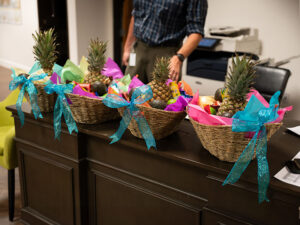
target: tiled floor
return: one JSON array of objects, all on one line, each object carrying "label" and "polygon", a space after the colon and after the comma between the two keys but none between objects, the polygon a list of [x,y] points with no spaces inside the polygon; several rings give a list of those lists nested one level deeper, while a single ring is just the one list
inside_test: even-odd
[{"label": "tiled floor", "polygon": [[[16,170],[15,179],[16,177],[16,184],[15,182],[16,187],[15,192],[16,190],[15,201],[15,221],[12,223],[9,222],[8,215],[8,198],[7,177],[7,170],[1,167],[0,168],[0,225],[12,225],[12,224],[16,225],[16,224],[20,225],[21,223],[19,222],[20,210],[21,203],[20,202],[20,192],[19,179],[18,170]],[[10,74],[11,74],[10,70],[2,67],[0,67],[0,101],[2,101],[9,93],[8,85],[11,79]]]}]

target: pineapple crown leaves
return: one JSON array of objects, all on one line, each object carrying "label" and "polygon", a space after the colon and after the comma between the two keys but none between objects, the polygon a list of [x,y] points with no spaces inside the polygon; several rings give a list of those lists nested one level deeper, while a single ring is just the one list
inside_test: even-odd
[{"label": "pineapple crown leaves", "polygon": [[153,75],[153,80],[162,81],[160,82],[165,82],[169,77],[169,68],[170,58],[168,57],[163,57],[159,58],[156,58],[152,75]]},{"label": "pineapple crown leaves", "polygon": [[54,64],[57,59],[57,55],[58,53],[56,49],[58,45],[56,42],[56,36],[53,28],[48,29],[50,30],[35,32],[35,34],[32,34],[35,44],[33,47],[33,51],[34,57],[36,60],[40,62],[42,68],[47,71],[48,70],[52,70]]},{"label": "pineapple crown leaves", "polygon": [[255,64],[251,60],[251,58],[247,58],[245,54],[242,58],[241,60],[237,53],[234,59],[232,56],[232,66],[230,67],[230,71],[226,78],[226,80],[225,87],[226,87],[228,91],[228,95],[232,98],[243,101],[245,100],[246,96],[249,92],[252,85],[254,84],[255,72],[254,68]]},{"label": "pineapple crown leaves", "polygon": [[107,47],[107,42],[100,41],[97,37],[96,39],[91,39],[90,42],[88,50],[88,54],[87,61],[89,63],[88,70],[91,72],[93,72],[101,74],[101,70],[103,69],[105,62],[106,59],[105,54]]}]

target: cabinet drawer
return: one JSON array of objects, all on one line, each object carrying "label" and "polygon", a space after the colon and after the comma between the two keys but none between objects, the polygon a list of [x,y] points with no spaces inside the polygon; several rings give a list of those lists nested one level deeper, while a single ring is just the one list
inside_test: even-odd
[{"label": "cabinet drawer", "polygon": [[[191,194],[197,196],[206,202],[206,196],[208,195],[209,189],[207,185],[205,185],[206,181],[206,171],[174,161],[168,158],[162,157],[159,154],[135,149],[127,145],[123,145],[122,143],[116,143],[111,145],[99,138],[89,136],[86,140],[87,159],[93,166],[97,165],[106,170],[105,173],[112,173],[112,171],[121,172],[120,174],[114,176],[122,176],[126,174],[134,175],[135,177],[139,177],[144,180],[148,180],[155,183],[157,182],[162,184]],[[96,168],[98,171],[100,168]],[[123,179],[129,179],[128,177]]]},{"label": "cabinet drawer", "polygon": [[60,140],[54,138],[54,131],[52,123],[43,122],[29,118],[27,117],[23,127],[21,127],[20,120],[15,116],[16,141],[36,147],[46,152],[53,153],[71,160],[77,160],[83,157],[82,152],[78,151],[78,134],[74,134],[74,133],[70,135],[68,131],[63,124],[60,136]]},{"label": "cabinet drawer", "polygon": [[234,218],[230,216],[224,214],[207,208],[204,208],[203,210],[202,223],[204,225],[252,225],[252,223],[247,222],[240,219]]},{"label": "cabinet drawer", "polygon": [[238,183],[221,186],[226,176],[214,173],[209,173],[207,183],[211,191],[208,198],[209,202],[209,208],[214,209],[219,209],[222,211],[230,211],[234,215],[239,215],[243,217],[246,217],[258,222],[258,224],[279,225],[285,224],[294,225],[299,224],[298,211],[299,199],[291,199],[292,195],[287,195],[277,191],[269,187],[268,194],[270,201],[259,204],[258,201],[257,185],[246,181],[238,181]]},{"label": "cabinet drawer", "polygon": [[[189,204],[196,201],[179,193],[168,193],[173,196],[171,197],[156,191],[160,188],[147,189],[149,187],[139,186],[144,184],[142,182],[130,183],[129,180],[122,180],[118,177],[114,177],[108,174],[103,173],[99,171],[91,170],[88,176],[89,190],[89,212],[90,224],[94,225],[98,224],[105,225],[160,225],[197,225],[201,224],[200,221],[201,209]],[[184,198],[187,202],[180,201]]]}]

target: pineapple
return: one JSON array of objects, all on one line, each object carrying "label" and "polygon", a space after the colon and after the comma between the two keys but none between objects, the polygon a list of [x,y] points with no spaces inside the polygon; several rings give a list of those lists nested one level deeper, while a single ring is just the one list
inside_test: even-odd
[{"label": "pineapple", "polygon": [[230,67],[230,71],[226,78],[225,85],[226,90],[227,88],[227,95],[221,104],[217,114],[219,116],[231,117],[238,111],[244,110],[246,103],[246,96],[249,92],[250,88],[254,81],[255,75],[254,64],[251,60],[251,58],[247,58],[245,54],[241,60],[237,54],[235,58],[232,59],[232,67]]},{"label": "pineapple", "polygon": [[57,59],[57,53],[56,49],[57,45],[56,40],[56,35],[54,34],[54,30],[52,27],[50,30],[37,32],[34,34],[32,34],[33,38],[34,38],[35,44],[33,47],[33,51],[34,57],[37,61],[39,61],[41,66],[45,73],[47,73],[50,77],[52,74],[52,69],[54,64]]},{"label": "pineapple", "polygon": [[88,74],[85,75],[84,82],[87,83],[92,84],[96,82],[96,81],[100,81],[100,82],[108,85],[110,83],[110,79],[108,77],[101,74],[101,70],[103,69],[105,62],[105,54],[107,46],[107,44],[108,43],[100,41],[97,37],[96,39],[91,39],[88,50],[88,54],[87,61],[89,63],[88,70]]},{"label": "pineapple", "polygon": [[166,85],[166,82],[169,76],[169,58],[161,57],[163,58],[157,58],[155,63],[154,68],[152,75],[153,76],[152,80],[149,84],[152,90],[153,94],[153,99],[156,100],[162,100],[166,102],[171,98],[171,92],[170,87]]}]

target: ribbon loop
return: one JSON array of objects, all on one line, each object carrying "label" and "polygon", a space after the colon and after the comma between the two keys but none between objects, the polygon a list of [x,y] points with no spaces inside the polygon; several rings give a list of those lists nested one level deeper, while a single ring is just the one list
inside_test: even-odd
[{"label": "ribbon loop", "polygon": [[36,61],[28,73],[31,74],[35,73],[36,72],[41,69],[42,69],[41,65],[39,61]]},{"label": "ribbon loop", "polygon": [[54,109],[54,114],[53,112],[54,119],[53,121],[54,125],[55,139],[60,139],[61,127],[61,119],[62,115],[64,116],[70,135],[73,131],[78,132],[77,126],[75,121],[72,115],[69,105],[65,96],[65,93],[71,93],[74,85],[70,84],[57,85],[55,84],[49,84],[44,88],[47,94],[50,94],[55,93],[58,95],[57,98]]},{"label": "ribbon loop", "polygon": [[266,156],[267,152],[267,133],[265,123],[275,121],[278,116],[277,112],[279,107],[279,103],[278,98],[280,94],[280,91],[277,91],[272,97],[270,101],[270,106],[267,108],[261,104],[259,100],[253,95],[249,101],[244,111],[240,111],[236,113],[233,117],[232,130],[234,132],[255,132],[254,136],[243,151],[231,170],[227,177],[223,183],[224,186],[229,183],[232,184],[239,180],[240,177],[245,170],[248,166],[254,156],[254,151],[256,146],[256,155],[258,167],[258,199],[259,203],[265,201],[269,201],[267,197],[267,191],[270,179],[269,174],[269,170],[267,158]]},{"label": "ribbon loop", "polygon": [[14,69],[12,69],[12,74],[11,76],[13,80],[9,83],[9,90],[14,90],[20,86],[22,86],[17,102],[16,101],[16,106],[19,118],[22,126],[24,125],[24,118],[25,118],[24,114],[22,110],[22,104],[25,93],[26,90],[28,94],[31,106],[35,119],[39,118],[43,118],[40,109],[38,105],[37,94],[37,90],[35,86],[34,85],[33,81],[36,81],[42,79],[48,75],[46,74],[36,75],[31,77],[27,79],[24,75],[17,76]]},{"label": "ribbon loop", "polygon": [[151,99],[153,95],[151,88],[147,85],[143,85],[135,89],[132,96],[130,103],[121,97],[117,95],[111,94],[107,95],[105,99],[104,98],[102,102],[108,107],[113,108],[117,108],[126,107],[124,111],[123,116],[118,129],[116,133],[111,136],[112,140],[110,144],[114,143],[121,139],[123,134],[127,128],[133,116],[136,121],[139,127],[139,129],[146,143],[148,150],[152,147],[156,148],[156,144],[151,130],[146,120],[140,111],[136,106],[136,104],[142,104],[147,101]]},{"label": "ribbon loop", "polygon": [[113,108],[119,108],[123,107],[128,106],[131,104],[129,103],[123,98],[118,95],[114,94],[109,94],[103,99],[103,103],[108,107]]},{"label": "ribbon loop", "polygon": [[151,89],[150,86],[146,85],[144,85],[135,89],[135,90],[132,95],[132,98],[131,103],[132,101],[134,105],[138,104],[142,104],[153,98],[153,94]]}]

